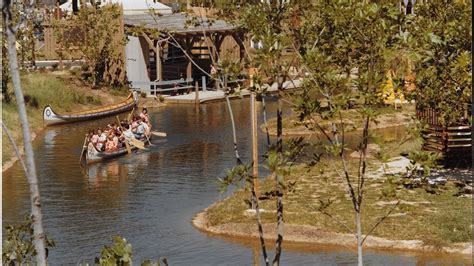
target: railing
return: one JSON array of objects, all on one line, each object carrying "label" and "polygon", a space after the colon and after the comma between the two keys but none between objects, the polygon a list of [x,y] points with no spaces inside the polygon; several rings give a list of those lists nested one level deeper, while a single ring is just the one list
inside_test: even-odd
[{"label": "railing", "polygon": [[[424,140],[423,149],[429,151],[440,152],[445,160],[469,159],[472,155],[471,148],[472,150],[472,144],[471,127],[468,123],[445,126],[444,127],[440,121],[440,114],[431,108],[424,108],[426,109],[416,111],[417,118],[426,123],[427,123],[427,127],[422,131],[422,136]],[[470,104],[465,104],[463,118],[471,115],[470,109]]]},{"label": "railing", "polygon": [[193,78],[189,79],[183,79],[163,81],[132,81],[130,85],[132,89],[136,90],[143,93],[146,93],[147,96],[151,96],[161,94],[165,92],[184,90],[188,90],[193,88],[192,84]]}]

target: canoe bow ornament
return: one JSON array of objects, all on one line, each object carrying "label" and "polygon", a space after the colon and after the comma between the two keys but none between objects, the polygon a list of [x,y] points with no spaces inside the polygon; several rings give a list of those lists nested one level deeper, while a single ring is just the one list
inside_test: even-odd
[{"label": "canoe bow ornament", "polygon": [[43,116],[44,120],[52,119],[52,118],[56,117],[56,116],[52,109],[50,105],[49,105],[45,107],[43,112]]}]

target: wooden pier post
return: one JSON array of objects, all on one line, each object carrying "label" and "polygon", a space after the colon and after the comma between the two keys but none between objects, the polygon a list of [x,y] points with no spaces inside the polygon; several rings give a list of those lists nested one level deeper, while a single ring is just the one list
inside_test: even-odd
[{"label": "wooden pier post", "polygon": [[195,81],[195,103],[196,107],[198,107],[200,103],[199,96],[199,85],[198,81]]}]

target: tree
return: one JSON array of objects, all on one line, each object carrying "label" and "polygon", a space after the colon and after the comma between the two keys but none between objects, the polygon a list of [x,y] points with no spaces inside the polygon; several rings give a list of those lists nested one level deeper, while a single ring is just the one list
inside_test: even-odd
[{"label": "tree", "polygon": [[[41,26],[42,17],[35,12],[32,12],[26,21],[22,21],[15,34],[17,42],[17,48],[18,57],[20,58],[19,65],[22,69],[28,65],[35,66],[35,38],[34,34]],[[2,92],[5,102],[9,102],[11,98],[10,92],[8,91],[8,87],[10,80],[10,75],[8,72],[8,66],[9,64],[7,46],[7,28],[6,17],[2,15]],[[26,5],[26,1],[15,1],[10,4],[9,12],[11,15],[11,19],[14,23],[18,23],[21,17],[21,13],[24,9]]]},{"label": "tree", "polygon": [[26,166],[26,175],[30,189],[31,215],[33,222],[34,238],[33,242],[36,252],[36,259],[37,265],[46,265],[45,246],[45,237],[43,231],[42,219],[41,202],[33,150],[29,126],[24,99],[21,87],[20,75],[17,56],[16,43],[16,34],[24,21],[30,19],[35,1],[31,0],[24,7],[19,18],[15,21],[10,9],[11,5],[11,1],[4,1],[2,7],[7,38],[9,64],[11,77],[21,125],[24,143]]},{"label": "tree", "polygon": [[472,32],[471,22],[472,1],[444,1],[426,1],[415,6],[416,15],[411,18],[412,22],[406,29],[406,34],[415,57],[416,91],[417,108],[422,110],[429,107],[439,113],[442,123],[448,125],[459,123],[465,123],[469,117],[461,118],[465,107],[462,103],[471,102],[472,69],[471,64]]},{"label": "tree", "polygon": [[[376,109],[382,102],[382,86],[386,79],[387,72],[391,70],[393,57],[404,43],[399,29],[404,18],[396,6],[390,3],[368,3],[364,1],[314,1],[314,3],[298,9],[302,14],[298,26],[288,27],[288,34],[295,37],[294,50],[298,55],[307,73],[302,92],[296,100],[296,111],[300,121],[310,130],[321,135],[322,154],[316,154],[315,158],[309,165],[316,165],[323,155],[331,159],[331,166],[344,183],[353,208],[355,229],[345,224],[344,227],[354,233],[358,249],[358,265],[363,265],[363,243],[384,218],[377,223],[364,235],[362,231],[362,216],[367,164],[367,154],[370,126],[375,120],[377,115]],[[346,125],[344,110],[353,105],[355,102],[358,106],[359,111],[363,117],[363,124],[361,140],[358,148],[360,155],[356,169],[352,170],[346,157],[347,146],[345,140]],[[320,211],[332,217],[325,210],[330,203],[321,202]],[[404,77],[403,71],[391,71]]]},{"label": "tree", "polygon": [[[126,41],[123,35],[121,20],[122,12],[121,6],[114,4],[101,7],[97,5],[88,6],[84,5],[76,15],[64,20],[57,20],[54,25],[56,38],[66,54],[78,51],[85,61],[87,69],[87,74],[90,78],[93,86],[97,86],[102,82],[114,86],[120,86],[126,83],[123,50]],[[61,49],[60,53],[64,53]]]},{"label": "tree", "polygon": [[[234,1],[225,8],[221,15],[225,17],[233,23],[239,26],[242,31],[247,33],[247,38],[260,42],[262,47],[254,52],[248,65],[257,69],[257,73],[253,78],[253,83],[255,86],[249,89],[260,95],[265,94],[269,86],[276,84],[277,88],[278,105],[277,110],[277,138],[276,143],[270,150],[267,155],[267,164],[271,172],[271,176],[275,182],[275,186],[274,190],[267,192],[266,199],[275,199],[276,203],[277,217],[277,234],[275,246],[275,255],[272,262],[273,265],[279,265],[282,252],[283,233],[283,196],[288,186],[285,181],[284,176],[287,174],[288,168],[291,164],[284,152],[283,145],[283,122],[282,124],[283,92],[285,82],[289,80],[288,71],[295,61],[290,58],[285,58],[287,51],[291,46],[291,40],[285,31],[285,27],[292,24],[294,16],[292,5],[282,0],[274,0],[272,1],[259,2],[251,1]],[[262,251],[264,254],[265,263],[269,265],[266,255],[264,241],[262,241]],[[261,227],[257,211],[257,224]],[[254,199],[257,203],[259,199]]]}]

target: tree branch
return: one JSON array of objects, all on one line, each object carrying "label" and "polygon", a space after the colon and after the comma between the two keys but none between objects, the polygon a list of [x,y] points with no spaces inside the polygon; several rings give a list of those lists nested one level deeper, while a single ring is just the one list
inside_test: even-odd
[{"label": "tree branch", "polygon": [[399,205],[400,201],[399,199],[396,204],[392,206],[392,207],[387,214],[380,219],[369,231],[365,236],[361,242],[361,244],[363,244],[367,237],[375,230],[377,226],[381,223],[387,218],[389,217],[389,216],[395,209],[398,205]]},{"label": "tree branch", "polygon": [[2,120],[2,126],[9,139],[9,140],[12,145],[19,160],[24,170],[25,174],[28,174],[28,171],[26,167],[25,163],[17,146],[14,140],[9,131],[3,122]]}]

